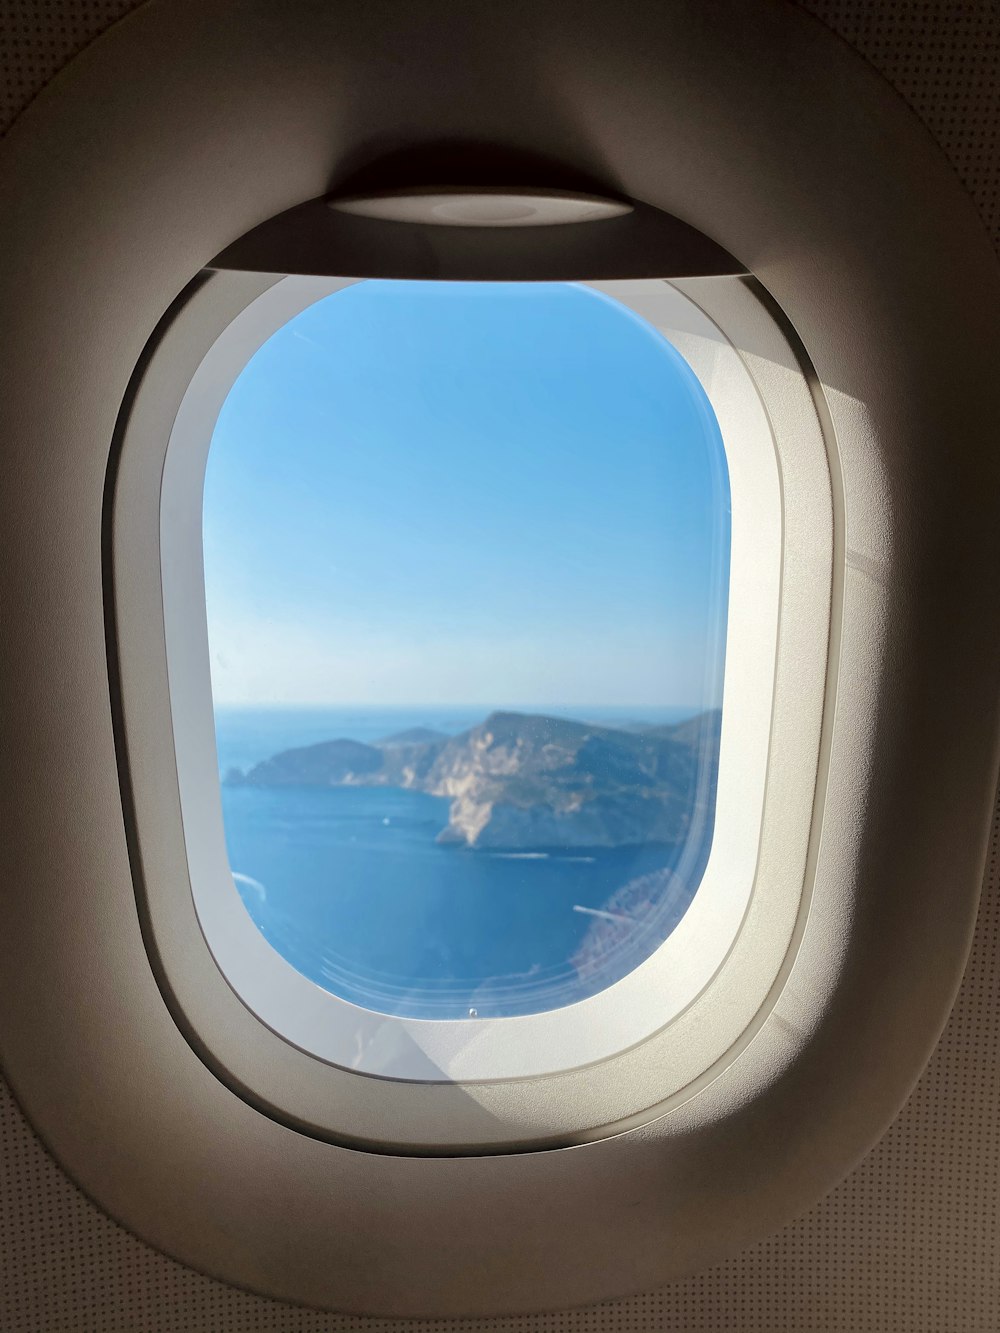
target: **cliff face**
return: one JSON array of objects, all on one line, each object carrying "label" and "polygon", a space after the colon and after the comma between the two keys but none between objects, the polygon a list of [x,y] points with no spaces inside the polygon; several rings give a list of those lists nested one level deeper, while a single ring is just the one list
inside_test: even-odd
[{"label": "cliff face", "polygon": [[231,774],[227,781],[256,786],[394,786],[451,798],[449,823],[438,838],[478,849],[582,848],[678,841],[711,806],[718,755],[720,714],[712,711],[674,727],[645,728],[629,731],[532,714],[496,712],[475,728],[450,739],[416,729],[371,746],[343,739],[280,753],[243,774]]}]

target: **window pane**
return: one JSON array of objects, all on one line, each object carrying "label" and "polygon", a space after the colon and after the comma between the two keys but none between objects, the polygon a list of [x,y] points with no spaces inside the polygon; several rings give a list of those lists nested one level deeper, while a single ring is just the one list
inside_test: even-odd
[{"label": "window pane", "polygon": [[712,840],[721,719],[729,557],[729,493],[724,451],[713,411],[688,365],[654,329],[609,297],[579,284],[460,284],[365,281],[319,301],[278,331],[252,359],[230,393],[213,436],[206,478],[204,521],[206,595],[225,828],[231,867],[247,911],[271,945],[304,975],[343,998],[382,1012],[433,1018],[521,1014],[562,1006],[603,989],[633,969],[671,933],[698,889]]}]

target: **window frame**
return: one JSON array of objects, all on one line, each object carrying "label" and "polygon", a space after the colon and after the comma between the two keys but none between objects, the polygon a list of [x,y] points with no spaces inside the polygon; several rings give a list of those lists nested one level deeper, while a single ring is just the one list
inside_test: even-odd
[{"label": "window frame", "polygon": [[[303,978],[263,940],[241,903],[226,862],[218,786],[201,559],[201,483],[215,419],[229,388],[252,354],[288,318],[347,281],[219,273],[198,286],[168,324],[143,377],[124,436],[115,508],[114,560],[125,731],[128,756],[155,780],[135,785],[138,833],[147,936],[179,1020],[214,1067],[267,1112],[327,1137],[400,1151],[510,1151],[527,1145],[600,1136],[659,1111],[732,1050],[759,1019],[798,932],[825,692],[834,524],[826,443],[800,357],[754,284],[737,278],[593,283],[658,327],[694,368],[719,418],[729,460],[734,513],[725,699],[715,838],[704,880],[680,926],[644,964],[599,994],[559,1010],[513,1018],[438,1020],[390,1018],[353,1006]],[[741,507],[742,486],[767,490],[764,458],[774,459],[769,530],[766,503]],[[663,1006],[663,979],[688,953],[688,989]],[[776,731],[788,799],[778,808],[770,798]],[[794,683],[779,688],[778,640],[800,667]],[[128,705],[133,691],[170,698],[167,713]],[[172,820],[148,807],[151,791],[170,792]],[[748,416],[757,413],[753,447],[739,461]],[[351,1061],[359,1024],[365,1027],[364,1062]],[[239,999],[238,1042],[226,993]],[[704,922],[721,911],[725,926],[706,934]],[[710,946],[695,957],[690,942],[700,932]],[[767,867],[767,841],[785,844]],[[744,835],[739,847],[728,822],[733,816]],[[379,1124],[385,1137],[371,1141],[370,1124]],[[759,614],[761,587],[771,616]],[[769,531],[772,545],[762,553],[761,534]],[[552,1097],[557,1079],[568,1095]]]}]

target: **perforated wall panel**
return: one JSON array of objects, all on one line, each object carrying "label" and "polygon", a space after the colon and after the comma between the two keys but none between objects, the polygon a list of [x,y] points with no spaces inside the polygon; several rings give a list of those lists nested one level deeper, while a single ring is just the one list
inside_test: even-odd
[{"label": "perforated wall panel", "polygon": [[962,3],[957,0],[801,0],[802,4],[864,55],[908,102],[944,150],[978,208],[996,243],[1000,246],[1000,6],[990,0]]},{"label": "perforated wall panel", "polygon": [[[478,1333],[628,1333],[656,1329],[703,1333],[991,1333],[1000,1328],[1000,810],[998,806],[975,942],[960,995],[935,1055],[903,1112],[863,1164],[805,1217],[730,1262],[658,1292],[587,1310],[528,1318],[463,1321],[460,1328]],[[207,1278],[160,1255],[115,1224],[77,1190],[39,1143],[4,1085],[0,1084],[0,1328],[6,1333],[385,1333],[454,1333],[460,1325],[443,1321],[399,1322],[338,1317],[270,1302]],[[901,93],[945,150],[1000,247],[1000,12],[990,3],[962,4],[944,0],[809,0],[807,7],[859,49]],[[5,0],[0,6],[0,129],[4,128],[76,52],[132,7],[132,0]]]},{"label": "perforated wall panel", "polygon": [[125,14],[138,7],[137,0],[3,0],[0,4],[0,133],[5,132],[16,117],[69,60]]}]

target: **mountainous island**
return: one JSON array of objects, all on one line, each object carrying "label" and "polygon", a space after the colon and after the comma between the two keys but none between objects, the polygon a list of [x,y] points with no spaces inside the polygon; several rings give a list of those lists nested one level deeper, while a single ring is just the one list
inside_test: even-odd
[{"label": "mountainous island", "polygon": [[500,711],[491,713],[481,724],[453,737],[423,727],[403,731],[371,745],[346,738],[283,751],[245,771],[233,769],[226,776],[226,784],[259,787],[387,786],[451,798],[449,820],[437,840],[473,849],[608,848],[653,842],[674,843],[685,837],[693,826],[711,812],[718,759],[721,713],[714,710],[672,726],[610,727],[543,715]]}]

